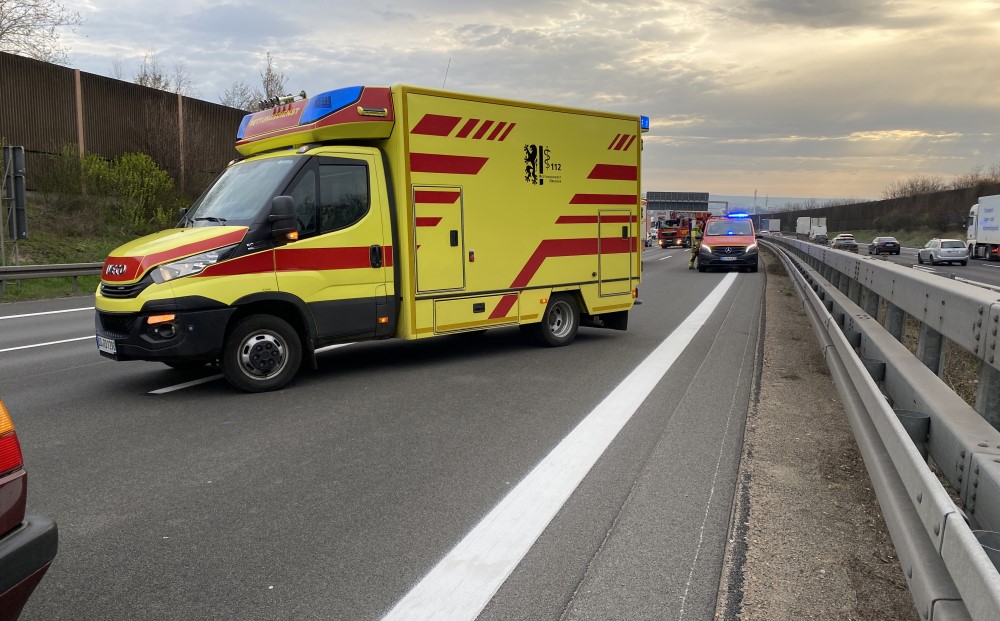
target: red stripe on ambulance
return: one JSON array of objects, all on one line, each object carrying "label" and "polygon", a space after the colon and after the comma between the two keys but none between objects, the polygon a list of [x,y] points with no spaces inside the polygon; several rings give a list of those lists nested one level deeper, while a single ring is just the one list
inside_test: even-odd
[{"label": "red stripe on ambulance", "polygon": [[503,296],[489,317],[489,319],[497,319],[506,317],[509,312],[516,302],[518,298],[518,294],[508,294]]},{"label": "red stripe on ambulance", "polygon": [[605,205],[627,205],[634,206],[636,203],[636,194],[577,194],[571,199],[570,204]]},{"label": "red stripe on ambulance", "polygon": [[[243,227],[220,236],[176,247],[169,250],[140,257],[118,257],[110,256],[106,259],[101,278],[106,282],[128,282],[139,278],[151,267],[177,259],[197,254],[225,246],[241,242],[248,228]],[[119,273],[112,266],[124,265],[125,269]]]},{"label": "red stripe on ambulance", "polygon": [[637,172],[637,166],[606,164],[597,164],[587,177],[589,179],[631,181],[635,181],[638,179]]},{"label": "red stripe on ambulance", "polygon": [[592,216],[570,215],[568,216],[561,216],[556,219],[556,224],[596,224],[600,221],[606,223],[624,223],[637,222],[638,218],[634,216],[603,216],[599,219],[596,215]]},{"label": "red stripe on ambulance", "polygon": [[448,116],[432,114],[426,114],[410,132],[414,134],[441,136],[448,136],[454,129],[461,120],[461,117]]},{"label": "red stripe on ambulance", "polygon": [[414,202],[422,204],[454,204],[460,196],[460,192],[452,191],[438,191],[420,190],[415,192]]},{"label": "red stripe on ambulance", "polygon": [[420,227],[434,227],[438,225],[442,219],[442,217],[416,217],[415,220],[415,226]]},{"label": "red stripe on ambulance", "polygon": [[428,153],[410,153],[410,164],[412,172],[459,174],[477,175],[490,158],[482,157],[448,155]]}]

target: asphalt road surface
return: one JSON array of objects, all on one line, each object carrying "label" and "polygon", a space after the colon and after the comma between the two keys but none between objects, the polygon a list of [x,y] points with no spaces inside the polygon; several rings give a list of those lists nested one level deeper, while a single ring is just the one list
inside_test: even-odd
[{"label": "asphalt road surface", "polygon": [[240,394],[211,370],[187,375],[155,363],[118,363],[99,357],[94,341],[91,297],[0,305],[0,392],[15,422],[29,471],[28,510],[55,518],[61,531],[58,556],[21,616],[24,621],[70,619],[407,619],[572,620],[711,619],[714,611],[754,368],[758,358],[762,274],[688,271],[686,252],[649,248],[644,254],[644,282],[627,333],[583,328],[570,347],[548,349],[525,342],[515,328],[411,342],[393,341],[347,345],[322,352],[318,371],[306,370],[288,387],[275,393]]}]

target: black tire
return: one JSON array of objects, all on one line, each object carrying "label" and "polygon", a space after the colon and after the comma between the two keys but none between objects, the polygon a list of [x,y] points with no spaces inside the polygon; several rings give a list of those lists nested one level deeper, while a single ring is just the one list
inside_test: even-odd
[{"label": "black tire", "polygon": [[580,323],[580,314],[579,307],[575,299],[571,294],[563,293],[557,293],[551,297],[545,311],[541,322],[533,325],[533,330],[537,339],[541,344],[551,347],[565,346],[573,341],[578,331]]},{"label": "black tire", "polygon": [[964,261],[959,261],[959,264],[962,266],[966,266],[967,264],[967,260],[962,260]]},{"label": "black tire", "polygon": [[922,256],[918,251],[918,257],[917,255],[918,263],[919,264],[923,264],[923,261]]},{"label": "black tire", "polygon": [[298,333],[285,321],[272,315],[252,315],[241,320],[236,324],[223,346],[222,365],[223,374],[234,387],[247,392],[261,392],[279,389],[293,379],[299,369],[302,358],[302,346]]},{"label": "black tire", "polygon": [[755,264],[750,267],[750,272],[754,273],[758,272],[758,264]]}]

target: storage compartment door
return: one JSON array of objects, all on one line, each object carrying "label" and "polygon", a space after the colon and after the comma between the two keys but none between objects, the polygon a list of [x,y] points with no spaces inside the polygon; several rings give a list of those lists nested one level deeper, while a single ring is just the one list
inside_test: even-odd
[{"label": "storage compartment door", "polygon": [[632,287],[632,276],[631,271],[634,260],[636,224],[628,210],[601,210],[598,217],[599,225],[598,251],[599,255],[599,283],[601,296],[630,294]]},{"label": "storage compartment door", "polygon": [[465,288],[463,212],[462,191],[460,187],[445,187],[413,186],[414,224],[414,245],[416,273],[416,288],[418,293],[459,290]]}]

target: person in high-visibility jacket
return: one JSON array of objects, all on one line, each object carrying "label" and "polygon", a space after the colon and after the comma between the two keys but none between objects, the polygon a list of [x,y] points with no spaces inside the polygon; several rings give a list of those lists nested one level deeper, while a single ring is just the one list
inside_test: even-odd
[{"label": "person in high-visibility jacket", "polygon": [[701,220],[695,220],[692,226],[690,234],[691,236],[691,241],[690,245],[691,251],[689,262],[689,269],[694,269],[700,247],[703,234],[703,230],[704,226]]}]

